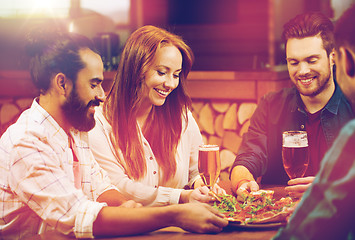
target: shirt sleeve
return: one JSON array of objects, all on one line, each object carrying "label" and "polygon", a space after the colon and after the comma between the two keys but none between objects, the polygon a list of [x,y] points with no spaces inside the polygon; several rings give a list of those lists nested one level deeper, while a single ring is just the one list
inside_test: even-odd
[{"label": "shirt sleeve", "polygon": [[14,144],[13,151],[10,153],[11,165],[9,177],[9,184],[11,188],[18,197],[24,203],[42,219],[47,224],[59,231],[66,234],[72,232],[74,228],[77,237],[93,237],[93,223],[98,213],[105,204],[101,204],[90,200],[84,194],[81,189],[76,189],[67,174],[69,169],[65,169],[60,158],[47,142],[46,138],[37,138],[28,136]]},{"label": "shirt sleeve", "polygon": [[104,207],[108,205],[106,203],[102,203],[94,202],[87,201],[82,204],[81,205],[78,210],[75,220],[74,233],[76,238],[94,238],[93,233],[93,223],[92,219],[96,220],[98,214],[101,210]]},{"label": "shirt sleeve", "polygon": [[161,206],[171,204],[175,204],[179,202],[180,196],[182,189],[177,189],[159,186],[149,185],[130,179],[126,173],[123,166],[118,161],[110,139],[110,128],[100,114],[97,118],[96,125],[89,133],[89,144],[96,160],[99,164],[108,174],[112,182],[118,189],[118,190],[128,198],[147,206]]},{"label": "shirt sleeve", "polygon": [[355,184],[355,122],[353,121],[343,129],[333,145],[322,161],[321,169],[312,185],[305,193],[299,205],[290,219],[289,223],[285,228],[280,230],[274,239],[347,239],[349,233],[354,234],[355,225],[354,222],[354,213],[355,192],[353,188]]},{"label": "shirt sleeve", "polygon": [[242,142],[237,154],[236,158],[233,164],[232,168],[238,165],[241,165],[247,168],[253,175],[255,179],[265,173],[267,164],[267,128],[266,124],[267,118],[268,105],[267,101],[265,97],[262,97],[250,121],[250,125],[248,131],[244,134]]}]

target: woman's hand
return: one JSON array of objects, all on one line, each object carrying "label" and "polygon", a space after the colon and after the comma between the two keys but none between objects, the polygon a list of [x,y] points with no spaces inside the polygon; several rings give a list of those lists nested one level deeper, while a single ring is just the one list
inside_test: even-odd
[{"label": "woman's hand", "polygon": [[226,193],[225,189],[222,188],[217,184],[216,183],[212,189],[213,192],[218,195],[225,195]]},{"label": "woman's hand", "polygon": [[142,207],[142,204],[138,203],[133,200],[129,200],[125,202],[120,205],[119,207],[126,208],[138,208]]},{"label": "woman's hand", "polygon": [[189,197],[189,202],[202,202],[206,203],[214,200],[214,199],[209,193],[210,191],[208,187],[206,186],[202,186],[197,188],[192,191]]},{"label": "woman's hand", "polygon": [[203,186],[196,189],[191,193],[189,200],[189,202],[203,202],[207,203],[213,201],[217,200],[216,199],[213,195],[225,195],[226,193],[226,191],[217,184],[216,183],[212,189],[212,191],[215,193],[211,195],[210,193],[211,191],[207,186]]}]

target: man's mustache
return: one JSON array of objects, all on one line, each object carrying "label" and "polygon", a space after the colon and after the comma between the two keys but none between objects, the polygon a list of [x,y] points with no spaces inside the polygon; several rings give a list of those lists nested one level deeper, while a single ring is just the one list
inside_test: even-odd
[{"label": "man's mustache", "polygon": [[104,101],[97,99],[93,99],[95,100],[91,100],[88,104],[88,107],[95,106],[100,106],[100,103]]}]

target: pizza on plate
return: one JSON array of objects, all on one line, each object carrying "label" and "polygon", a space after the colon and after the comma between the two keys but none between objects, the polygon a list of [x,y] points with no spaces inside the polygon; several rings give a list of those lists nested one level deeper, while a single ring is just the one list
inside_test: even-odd
[{"label": "pizza on plate", "polygon": [[285,222],[287,217],[289,216],[290,212],[285,211],[286,208],[292,207],[295,203],[290,197],[286,197],[278,200],[273,199],[274,191],[270,190],[258,190],[260,191],[250,193],[247,191],[244,192],[242,196],[244,198],[244,202],[238,202],[234,196],[230,195],[219,195],[219,200],[214,203],[214,207],[224,214],[226,219],[231,222],[239,223],[242,225],[251,224],[272,223],[281,222]]}]

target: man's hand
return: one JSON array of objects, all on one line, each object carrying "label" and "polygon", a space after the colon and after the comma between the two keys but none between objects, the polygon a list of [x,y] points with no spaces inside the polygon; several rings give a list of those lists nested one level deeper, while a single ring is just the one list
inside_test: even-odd
[{"label": "man's hand", "polygon": [[258,191],[259,190],[259,186],[256,181],[245,181],[240,183],[238,188],[236,192],[238,196],[237,199],[239,201],[244,201],[245,197],[242,196],[245,195],[246,191],[248,192],[246,193]]},{"label": "man's hand", "polygon": [[231,179],[232,187],[236,194],[238,195],[237,200],[240,201],[244,201],[242,195],[246,193],[257,191],[259,190],[259,186],[250,172],[246,167],[240,165],[236,165],[232,170],[231,175]]},{"label": "man's hand", "polygon": [[292,179],[288,181],[288,187],[285,187],[285,191],[288,192],[289,196],[298,198],[302,197],[303,194],[308,188],[312,183],[315,177],[305,177],[303,178],[298,178]]},{"label": "man's hand", "polygon": [[178,213],[175,219],[175,225],[182,228],[187,231],[201,233],[216,233],[222,231],[223,227],[228,226],[228,220],[223,219],[223,215],[216,209],[212,207],[207,204],[195,203],[190,203],[188,204],[181,204],[173,206],[178,208],[177,213]]}]

